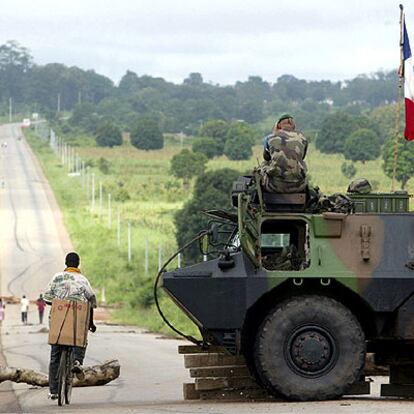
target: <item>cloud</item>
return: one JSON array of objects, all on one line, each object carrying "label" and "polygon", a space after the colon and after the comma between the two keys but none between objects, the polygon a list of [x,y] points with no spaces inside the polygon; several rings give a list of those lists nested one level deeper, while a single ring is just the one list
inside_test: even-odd
[{"label": "cloud", "polygon": [[[191,72],[200,71],[205,79],[228,84],[255,74],[271,81],[285,72],[308,79],[340,79],[349,78],[363,72],[373,72],[381,67],[391,69],[398,65],[398,3],[393,1],[319,0],[298,0],[293,3],[289,0],[246,0],[242,2],[234,0],[150,0],[129,1],[89,0],[60,0],[58,8],[55,1],[41,0],[34,2],[15,0],[4,7],[0,16],[0,42],[15,39],[30,49],[37,63],[60,62],[70,66],[76,65],[85,69],[92,68],[118,81],[127,69],[153,75],[162,76],[169,80],[179,82]],[[411,21],[414,30],[414,15]]]}]

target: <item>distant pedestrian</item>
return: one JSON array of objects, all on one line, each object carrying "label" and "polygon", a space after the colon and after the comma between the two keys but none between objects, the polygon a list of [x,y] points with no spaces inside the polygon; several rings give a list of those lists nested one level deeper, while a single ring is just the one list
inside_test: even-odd
[{"label": "distant pedestrian", "polygon": [[2,322],[5,318],[5,305],[0,297],[0,324],[1,326]]},{"label": "distant pedestrian", "polygon": [[20,303],[21,305],[21,319],[23,324],[27,324],[27,319],[29,304],[29,300],[25,297],[27,296],[23,295]]},{"label": "distant pedestrian", "polygon": [[46,304],[46,303],[43,298],[43,296],[41,293],[38,299],[37,298],[36,304],[38,309],[39,319],[39,324],[42,324],[43,322],[43,317]]}]

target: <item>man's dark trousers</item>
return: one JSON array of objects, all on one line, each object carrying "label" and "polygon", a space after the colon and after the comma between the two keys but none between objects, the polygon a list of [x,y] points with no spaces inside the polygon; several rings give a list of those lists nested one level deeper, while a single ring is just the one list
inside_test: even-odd
[{"label": "man's dark trousers", "polygon": [[[51,394],[58,394],[58,382],[57,377],[60,359],[61,353],[64,347],[60,345],[51,345],[51,351],[49,369],[49,389]],[[85,355],[86,348],[77,347],[73,347],[73,361],[78,361],[82,366]]]}]

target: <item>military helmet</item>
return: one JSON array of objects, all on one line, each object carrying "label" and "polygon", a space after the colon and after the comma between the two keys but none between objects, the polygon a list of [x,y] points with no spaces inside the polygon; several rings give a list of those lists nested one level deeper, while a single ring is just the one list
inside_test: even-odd
[{"label": "military helmet", "polygon": [[293,119],[293,116],[287,113],[286,113],[282,115],[281,115],[278,120],[277,119],[276,125],[280,123],[282,121],[286,119]]},{"label": "military helmet", "polygon": [[368,180],[364,178],[360,178],[358,179],[352,180],[348,187],[347,192],[349,193],[353,193],[366,194],[371,192],[372,191],[372,187]]}]

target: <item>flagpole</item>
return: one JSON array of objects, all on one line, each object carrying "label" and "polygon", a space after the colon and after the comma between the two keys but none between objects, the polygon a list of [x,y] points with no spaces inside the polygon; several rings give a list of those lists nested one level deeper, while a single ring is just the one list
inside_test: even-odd
[{"label": "flagpole", "polygon": [[402,89],[404,74],[403,48],[403,22],[404,12],[403,6],[404,5],[400,4],[400,57],[399,80],[398,89],[397,104],[396,108],[397,108],[395,128],[394,149],[393,167],[392,184],[392,191],[395,191],[396,171],[397,167],[398,155],[398,147],[400,131],[400,115],[401,109]]}]

